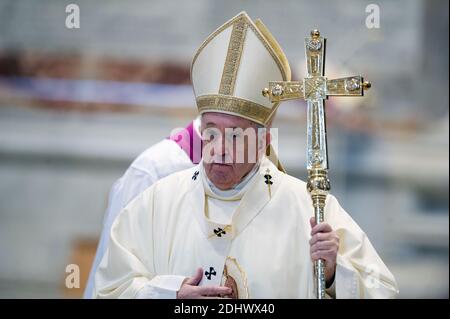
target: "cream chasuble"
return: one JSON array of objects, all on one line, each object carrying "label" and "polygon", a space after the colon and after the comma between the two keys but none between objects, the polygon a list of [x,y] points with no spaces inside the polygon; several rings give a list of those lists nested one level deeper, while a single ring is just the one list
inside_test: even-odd
[{"label": "cream chasuble", "polygon": [[[309,252],[310,228],[309,219],[313,216],[311,200],[307,192],[305,183],[278,170],[267,158],[263,158],[259,167],[237,196],[239,203],[233,205],[227,224],[224,215],[212,214],[210,210],[218,205],[206,205],[205,199],[212,190],[205,186],[202,165],[173,174],[159,181],[146,190],[126,207],[120,214],[112,227],[109,247],[95,276],[95,297],[100,298],[134,298],[152,279],[175,275],[191,277],[199,266],[205,271],[200,285],[227,285],[233,287],[239,298],[314,298],[313,264]],[[393,276],[379,257],[363,231],[340,206],[334,196],[328,196],[324,218],[338,234],[341,239],[334,284],[328,292],[331,298],[390,298],[396,295],[397,287]],[[211,217],[221,215],[218,222]]]}]

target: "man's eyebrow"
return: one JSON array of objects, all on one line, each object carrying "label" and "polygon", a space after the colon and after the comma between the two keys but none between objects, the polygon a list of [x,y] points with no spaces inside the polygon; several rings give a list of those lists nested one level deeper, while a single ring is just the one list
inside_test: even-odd
[{"label": "man's eyebrow", "polygon": [[[207,122],[205,125],[205,127],[213,127],[211,126],[215,127],[217,126],[216,123],[212,122]],[[230,126],[232,127],[227,127],[227,128],[235,130],[236,129],[242,128],[238,126]]]}]

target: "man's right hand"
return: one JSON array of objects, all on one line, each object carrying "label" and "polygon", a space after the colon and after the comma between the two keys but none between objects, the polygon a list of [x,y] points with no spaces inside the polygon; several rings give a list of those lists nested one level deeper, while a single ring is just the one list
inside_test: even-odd
[{"label": "man's right hand", "polygon": [[203,276],[203,269],[198,267],[196,274],[192,277],[186,278],[177,293],[177,299],[200,299],[217,298],[230,296],[232,292],[231,288],[226,287],[222,286],[198,286]]}]

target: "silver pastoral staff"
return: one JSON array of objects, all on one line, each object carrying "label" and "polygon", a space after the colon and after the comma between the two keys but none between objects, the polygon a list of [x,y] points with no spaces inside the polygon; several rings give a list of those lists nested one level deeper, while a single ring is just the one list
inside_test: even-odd
[{"label": "silver pastoral staff", "polygon": [[[355,76],[337,79],[329,80],[324,76],[325,38],[321,37],[319,30],[313,30],[310,37],[305,38],[305,45],[307,69],[307,76],[301,81],[277,81],[269,82],[269,88],[263,89],[263,95],[269,97],[272,102],[280,102],[286,100],[303,98],[307,101],[307,164],[308,176],[307,189],[311,196],[313,204],[315,218],[318,224],[324,221],[324,211],[326,198],[330,188],[330,182],[328,178],[328,161],[324,101],[329,95],[346,96],[363,96],[365,90],[371,87],[370,82],[364,82],[362,76]],[[325,267],[324,260],[317,260],[315,264],[317,299],[324,299],[326,286],[325,279]]]}]

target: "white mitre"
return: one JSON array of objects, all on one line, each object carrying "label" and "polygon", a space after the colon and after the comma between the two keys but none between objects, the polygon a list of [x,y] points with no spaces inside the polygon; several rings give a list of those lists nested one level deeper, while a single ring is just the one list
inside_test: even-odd
[{"label": "white mitre", "polygon": [[286,57],[277,42],[260,20],[253,22],[245,12],[242,12],[221,26],[208,37],[200,47],[194,57],[191,69],[191,78],[199,114],[207,112],[217,112],[235,115],[245,118],[265,126],[274,115],[280,103],[272,103],[262,95],[262,89],[268,86],[268,81],[289,81],[291,77],[291,71]]}]

